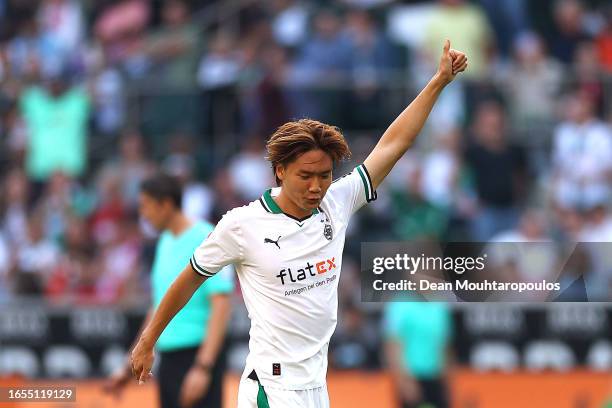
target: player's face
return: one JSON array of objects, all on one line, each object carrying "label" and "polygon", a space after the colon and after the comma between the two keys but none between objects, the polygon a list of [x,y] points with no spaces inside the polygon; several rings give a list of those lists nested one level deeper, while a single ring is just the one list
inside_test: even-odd
[{"label": "player's face", "polygon": [[330,156],[322,150],[317,149],[309,151],[301,155],[294,161],[285,166],[281,165],[277,167],[277,175],[282,181],[282,191],[297,208],[304,211],[307,214],[318,207],[332,182],[332,174],[333,162]]},{"label": "player's face", "polygon": [[160,201],[145,193],[140,193],[139,200],[139,211],[141,216],[158,231],[162,231],[166,228],[166,224],[169,217],[169,208],[171,208],[167,200]]}]

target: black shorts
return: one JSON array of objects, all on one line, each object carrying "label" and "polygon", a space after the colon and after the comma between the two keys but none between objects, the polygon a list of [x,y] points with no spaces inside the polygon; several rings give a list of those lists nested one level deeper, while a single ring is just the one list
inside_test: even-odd
[{"label": "black shorts", "polygon": [[[160,362],[158,374],[158,386],[160,405],[163,408],[180,408],[179,400],[181,387],[186,374],[193,365],[199,347],[193,347],[167,352],[160,352]],[[223,397],[223,380],[225,369],[225,354],[222,350],[211,372],[211,382],[207,394],[192,407],[194,408],[221,408]]]},{"label": "black shorts", "polygon": [[422,405],[429,404],[428,406],[439,408],[448,408],[448,397],[447,393],[448,391],[443,381],[439,379],[432,379],[430,380],[418,380],[420,387],[421,387],[422,397],[421,401],[414,404],[406,403],[402,404],[402,408],[414,408]]}]

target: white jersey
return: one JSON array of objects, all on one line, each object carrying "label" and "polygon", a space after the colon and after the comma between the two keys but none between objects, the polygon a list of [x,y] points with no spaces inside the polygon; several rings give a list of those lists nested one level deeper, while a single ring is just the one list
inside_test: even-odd
[{"label": "white jersey", "polygon": [[300,220],[283,213],[273,199],[280,191],[280,187],[266,191],[260,199],[226,213],[209,237],[197,248],[191,260],[193,270],[205,276],[211,276],[226,265],[234,263],[251,323],[249,351],[243,379],[254,371],[264,387],[298,390],[317,388],[325,385],[328,343],[336,327],[338,302],[337,292],[347,225],[352,214],[367,202],[374,200],[376,195],[365,167],[361,164],[349,174],[333,182],[318,208],[309,216]]}]

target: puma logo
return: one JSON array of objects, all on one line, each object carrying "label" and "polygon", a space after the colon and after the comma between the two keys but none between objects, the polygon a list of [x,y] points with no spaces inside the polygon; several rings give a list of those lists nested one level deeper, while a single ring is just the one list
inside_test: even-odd
[{"label": "puma logo", "polygon": [[282,236],[280,236],[276,239],[278,240],[273,240],[269,238],[265,238],[264,241],[264,243],[271,243],[275,244],[278,248],[279,250],[280,248],[278,242]]}]

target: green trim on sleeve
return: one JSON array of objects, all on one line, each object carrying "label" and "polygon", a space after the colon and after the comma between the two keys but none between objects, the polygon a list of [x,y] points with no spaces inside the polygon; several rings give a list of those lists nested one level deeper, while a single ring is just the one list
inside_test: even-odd
[{"label": "green trim on sleeve", "polygon": [[356,169],[361,178],[364,185],[366,200],[368,203],[372,201],[376,200],[377,196],[376,191],[373,189],[372,182],[366,167],[362,164],[358,166],[357,165]]},{"label": "green trim on sleeve", "polygon": [[206,277],[210,277],[214,276],[214,274],[207,271],[201,267],[197,264],[193,255],[190,259],[190,263],[195,272],[199,274]]}]

